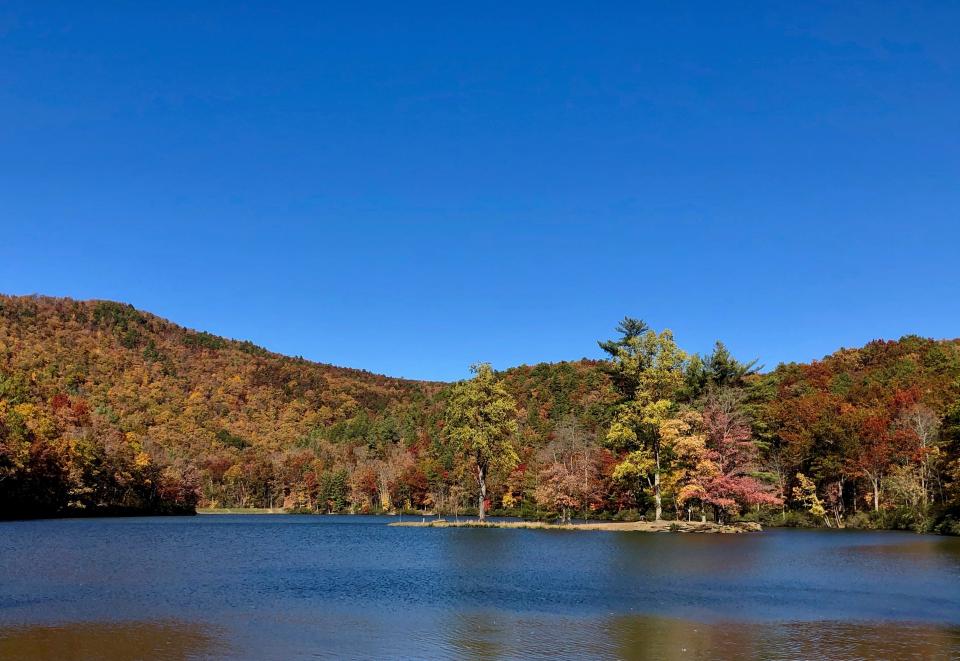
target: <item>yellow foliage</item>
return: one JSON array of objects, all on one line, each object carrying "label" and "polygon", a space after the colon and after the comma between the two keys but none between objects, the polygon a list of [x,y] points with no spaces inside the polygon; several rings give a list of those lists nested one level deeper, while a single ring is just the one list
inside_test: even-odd
[{"label": "yellow foliage", "polygon": [[655,462],[650,452],[645,449],[630,452],[614,469],[612,477],[618,481],[628,481],[637,480],[648,475],[655,468]]},{"label": "yellow foliage", "polygon": [[826,511],[821,501],[816,493],[816,484],[809,478],[801,473],[797,473],[796,478],[799,484],[793,488],[793,492],[794,498],[807,506],[811,514],[817,517],[825,517]]},{"label": "yellow foliage", "polygon": [[134,464],[136,468],[141,469],[148,467],[151,463],[149,455],[145,452],[140,451],[135,458]]}]

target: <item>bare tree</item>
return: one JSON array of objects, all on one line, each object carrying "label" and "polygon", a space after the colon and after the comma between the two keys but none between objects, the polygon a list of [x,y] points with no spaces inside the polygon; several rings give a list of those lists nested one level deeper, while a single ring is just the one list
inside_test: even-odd
[{"label": "bare tree", "polygon": [[930,480],[939,452],[937,441],[941,424],[938,416],[930,409],[922,404],[917,404],[901,414],[896,422],[898,427],[914,436],[918,445],[919,480],[921,493],[921,502],[925,506],[929,503],[928,499]]}]

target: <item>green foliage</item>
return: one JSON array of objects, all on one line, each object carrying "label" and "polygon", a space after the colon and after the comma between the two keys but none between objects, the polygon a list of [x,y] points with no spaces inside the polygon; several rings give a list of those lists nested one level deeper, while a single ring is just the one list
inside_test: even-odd
[{"label": "green foliage", "polygon": [[479,364],[472,367],[475,377],[455,386],[446,409],[446,432],[453,446],[483,472],[490,468],[505,470],[512,469],[519,461],[513,442],[518,430],[515,414],[516,406],[514,400],[495,376],[489,364]]},{"label": "green foliage", "polygon": [[229,344],[225,339],[206,332],[187,332],[182,339],[182,343],[186,346],[192,348],[218,350],[226,348]]},{"label": "green foliage", "polygon": [[781,514],[771,514],[768,519],[764,521],[764,525],[787,527],[816,527],[822,524],[822,521],[814,519],[806,512],[793,510],[789,510]]},{"label": "green foliage", "polygon": [[662,503],[661,472],[665,469],[666,449],[662,429],[676,410],[676,398],[688,382],[684,375],[689,357],[675,343],[671,331],[665,330],[658,334],[639,321],[627,318],[618,327],[621,338],[599,344],[611,356],[607,369],[620,396],[620,402],[614,407],[612,421],[606,436],[608,445],[624,455],[613,474],[616,481],[629,485],[638,501],[644,478],[652,489],[656,508],[655,519],[660,520]]},{"label": "green foliage", "polygon": [[119,339],[121,346],[130,349],[136,348],[142,340],[141,328],[146,324],[146,318],[132,306],[108,301],[99,301],[95,306],[92,313],[92,319],[95,325],[111,329],[115,332]]},{"label": "green foliage", "polygon": [[27,401],[30,397],[30,383],[24,373],[6,374],[0,372],[0,399],[5,400],[12,405],[23,403]]},{"label": "green foliage", "polygon": [[841,372],[833,377],[830,386],[831,393],[842,396],[849,394],[852,389],[854,384],[851,375],[847,372]]},{"label": "green foliage", "polygon": [[107,301],[98,301],[93,308],[92,317],[94,324],[124,331],[146,324],[146,318],[131,305]]},{"label": "green foliage", "polygon": [[158,349],[156,343],[152,339],[147,342],[142,354],[145,361],[152,362],[163,362],[165,358],[164,354]]},{"label": "green foliage", "polygon": [[343,510],[348,502],[349,492],[349,473],[344,469],[330,472],[324,472],[321,477],[318,497],[320,502],[324,504],[327,511],[334,512],[339,512]]},{"label": "green foliage", "polygon": [[931,531],[939,534],[956,536],[960,536],[960,519],[956,518],[952,515],[949,515],[936,522]]},{"label": "green foliage", "polygon": [[613,516],[613,520],[619,522],[631,522],[640,521],[642,514],[636,509],[624,509],[619,511]]},{"label": "green foliage", "polygon": [[242,450],[250,446],[250,444],[243,438],[225,429],[221,429],[216,434],[217,441],[222,445],[226,447],[230,447]]}]

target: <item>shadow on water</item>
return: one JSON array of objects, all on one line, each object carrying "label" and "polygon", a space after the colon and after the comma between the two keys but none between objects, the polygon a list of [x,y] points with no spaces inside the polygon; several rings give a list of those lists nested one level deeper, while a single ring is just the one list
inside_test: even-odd
[{"label": "shadow on water", "polygon": [[55,625],[8,627],[0,628],[0,659],[45,660],[72,660],[123,661],[137,659],[153,659],[167,661],[230,656],[232,652],[215,630],[200,623],[166,621],[162,622],[125,622],[115,623],[81,622]]}]

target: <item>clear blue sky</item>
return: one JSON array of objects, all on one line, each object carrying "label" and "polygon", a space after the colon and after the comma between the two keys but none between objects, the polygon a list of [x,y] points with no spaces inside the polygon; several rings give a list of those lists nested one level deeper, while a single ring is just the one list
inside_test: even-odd
[{"label": "clear blue sky", "polygon": [[685,349],[702,352],[722,338],[737,355],[767,363],[814,358],[882,336],[960,336],[960,4],[914,3],[427,3],[205,2],[28,2],[0,3],[0,291],[122,300],[195,328],[253,341],[279,352],[401,376],[443,379],[463,378],[471,361],[488,360],[496,367],[599,355],[596,345],[626,313],[673,330]]}]

